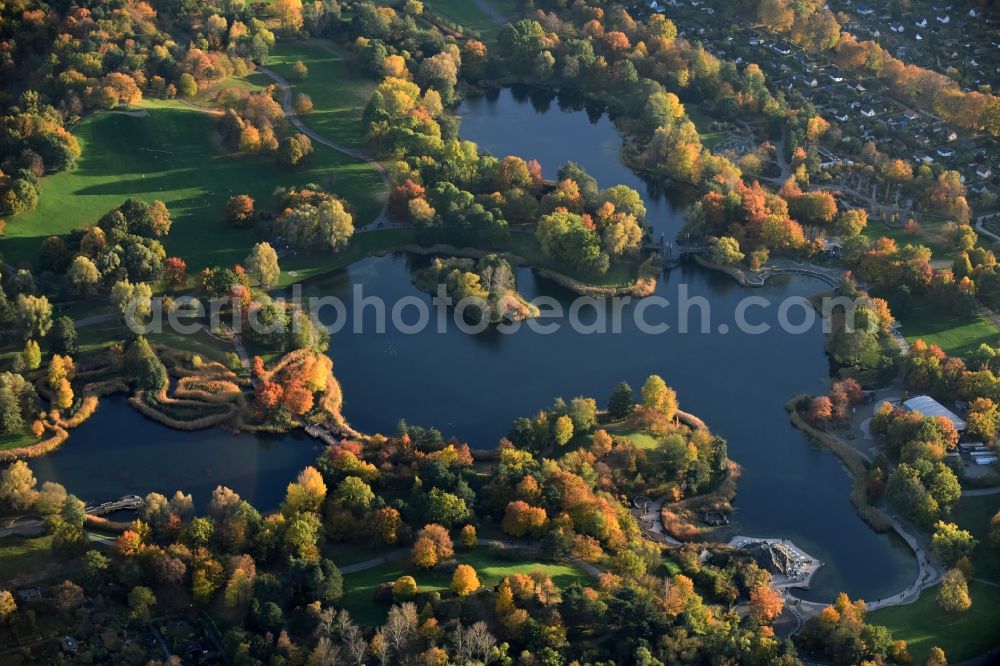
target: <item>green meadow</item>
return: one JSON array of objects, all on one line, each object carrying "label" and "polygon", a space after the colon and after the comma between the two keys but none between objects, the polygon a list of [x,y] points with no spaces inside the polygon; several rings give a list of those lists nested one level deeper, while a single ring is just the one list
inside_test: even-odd
[{"label": "green meadow", "polygon": [[377,217],[384,194],[382,181],[371,165],[318,144],[308,166],[293,171],[280,166],[273,156],[232,154],[220,147],[217,132],[218,117],[178,103],[147,101],[141,107],[147,114],[99,113],[87,117],[74,129],[84,152],[76,169],[43,178],[38,209],[8,221],[6,235],[0,242],[0,253],[11,263],[36,260],[40,243],[49,235],[60,235],[94,224],[102,215],[129,197],[164,200],[173,215],[174,227],[164,242],[168,255],[184,257],[192,271],[211,265],[228,265],[243,260],[256,239],[253,231],[233,229],[220,222],[226,201],[235,194],[250,194],[262,210],[271,206],[274,188],[315,182],[349,201],[359,227]]}]

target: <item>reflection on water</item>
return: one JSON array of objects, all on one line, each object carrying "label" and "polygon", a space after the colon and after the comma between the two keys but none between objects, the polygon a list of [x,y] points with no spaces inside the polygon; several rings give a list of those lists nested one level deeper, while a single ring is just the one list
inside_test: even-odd
[{"label": "reflection on water", "polygon": [[147,419],[130,407],[123,396],[102,399],[98,413],[71,434],[70,440],[54,453],[29,462],[39,482],[58,481],[88,503],[100,503],[128,494],[144,495],[154,491],[169,496],[179,489],[192,495],[197,507],[205,508],[216,485],[228,486],[262,510],[276,509],[283,498],[286,486],[300,470],[315,460],[320,451],[313,441],[299,436],[273,436],[233,435],[219,429],[191,432],[173,430]]},{"label": "reflection on water", "polygon": [[[662,280],[656,293],[676,305],[682,286],[711,302],[711,333],[645,335],[627,317],[620,335],[581,335],[565,327],[550,336],[523,330],[512,336],[491,331],[469,336],[452,327],[444,334],[405,335],[390,330],[384,335],[354,334],[352,322],[332,338],[330,353],[344,390],[347,419],[361,431],[391,431],[399,420],[438,428],[477,447],[493,447],[515,417],[532,414],[558,396],[593,395],[602,402],[622,378],[638,388],[650,373],[659,373],[677,390],[683,407],[705,418],[714,430],[729,441],[730,456],[744,467],[735,516],[744,534],[791,538],[826,564],[814,578],[811,598],[830,600],[840,590],[874,599],[904,589],[916,576],[916,563],[900,540],[873,532],[860,520],[849,501],[850,479],[833,455],[810,445],[790,424],[782,406],[792,394],[821,392],[828,387],[828,368],[818,324],[804,336],[774,331],[763,336],[718,332],[720,323],[733,327],[734,306],[749,293],[725,276],[684,266]],[[57,480],[87,500],[100,501],[131,493],[190,491],[202,507],[216,484],[228,485],[263,509],[276,508],[290,479],[316,456],[315,445],[292,436],[280,438],[236,437],[217,430],[193,433],[173,431],[143,418],[119,398],[112,398],[53,455],[31,462],[40,480]],[[548,177],[571,158],[584,166],[605,186],[626,182],[643,193],[656,229],[672,238],[681,223],[679,200],[632,174],[615,159],[620,141],[609,119],[577,103],[530,94],[503,91],[462,105],[463,135],[501,155],[516,154],[540,160]],[[307,293],[339,296],[353,310],[352,285],[363,284],[366,296],[378,296],[391,303],[405,296],[430,299],[410,283],[411,260],[398,254],[366,260],[308,286]],[[819,282],[797,279],[772,282],[751,294],[775,302],[783,297],[808,295],[824,287]],[[528,298],[546,294],[568,303],[570,293],[522,268],[518,273],[520,291]],[[776,325],[775,307],[755,310],[754,321]],[[651,311],[650,321],[672,323],[675,311]]]}]

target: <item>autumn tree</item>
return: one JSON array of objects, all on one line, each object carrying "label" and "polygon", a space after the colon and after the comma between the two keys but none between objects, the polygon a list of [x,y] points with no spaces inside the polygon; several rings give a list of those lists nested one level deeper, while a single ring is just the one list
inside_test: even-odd
[{"label": "autumn tree", "polygon": [[547,515],[545,509],[540,507],[533,507],[520,499],[508,503],[501,526],[504,532],[512,536],[521,537],[528,535],[541,536],[548,522]]},{"label": "autumn tree", "polygon": [[933,646],[930,650],[925,666],[948,666],[948,662],[944,650],[937,646]]},{"label": "autumn tree", "polygon": [[450,586],[451,591],[460,597],[468,596],[478,590],[481,585],[474,567],[465,564],[461,564],[455,569]]},{"label": "autumn tree", "polygon": [[972,604],[966,579],[962,571],[956,568],[948,571],[944,574],[938,591],[937,600],[939,606],[944,610],[951,613],[967,611]]},{"label": "autumn tree", "polygon": [[642,402],[645,409],[659,413],[670,421],[675,417],[678,406],[676,392],[667,386],[662,378],[657,375],[651,375],[642,387]]},{"label": "autumn tree", "polygon": [[293,110],[296,115],[308,115],[313,109],[313,102],[310,96],[304,93],[298,93],[295,98],[293,105]]},{"label": "autumn tree", "polygon": [[57,608],[64,613],[68,613],[73,611],[80,607],[83,603],[85,598],[83,590],[80,586],[69,580],[65,580],[54,588],[54,600]]},{"label": "autumn tree", "polygon": [[9,624],[13,621],[17,608],[16,602],[13,594],[8,590],[0,590],[0,625],[5,625]]},{"label": "autumn tree", "polygon": [[413,548],[413,556],[414,564],[421,568],[432,568],[442,561],[449,559],[454,555],[454,549],[452,541],[446,529],[440,525],[428,524],[420,532]]},{"label": "autumn tree", "polygon": [[393,600],[397,602],[407,601],[415,597],[419,590],[416,580],[411,576],[405,575],[398,578],[392,585]]},{"label": "autumn tree", "polygon": [[777,617],[781,614],[784,604],[784,599],[780,593],[769,585],[759,585],[751,589],[749,596],[751,611],[755,618],[763,625],[768,625]]},{"label": "autumn tree", "polygon": [[227,201],[225,209],[225,217],[228,222],[235,226],[245,228],[252,226],[255,216],[255,202],[249,195],[241,194],[232,197]]},{"label": "autumn tree", "polygon": [[255,278],[263,289],[268,289],[277,283],[281,273],[276,252],[270,244],[266,242],[256,243],[244,263],[249,274]]},{"label": "autumn tree", "polygon": [[402,523],[398,509],[390,507],[384,507],[375,510],[369,516],[368,521],[371,531],[378,541],[382,543],[391,545],[396,543],[399,537],[399,531]]},{"label": "autumn tree", "polygon": [[12,508],[19,510],[32,508],[38,497],[36,489],[37,482],[32,471],[24,461],[16,461],[0,473],[0,501]]},{"label": "autumn tree", "polygon": [[572,419],[567,415],[561,415],[553,422],[552,435],[553,439],[556,445],[561,447],[567,444],[572,438],[574,434],[574,428]]},{"label": "autumn tree", "polygon": [[466,525],[462,528],[460,536],[463,547],[470,549],[476,546],[478,542],[477,532],[475,527],[472,525]]},{"label": "autumn tree", "polygon": [[314,401],[313,393],[306,388],[301,379],[295,377],[283,385],[283,407],[290,413],[297,416],[304,415],[312,409]]},{"label": "autumn tree", "polygon": [[185,261],[178,257],[171,257],[164,260],[163,271],[163,278],[165,286],[172,291],[181,288],[186,285],[188,277],[187,274],[187,265]]},{"label": "autumn tree", "polygon": [[289,516],[304,512],[318,512],[327,494],[327,487],[319,471],[312,466],[308,466],[300,472],[295,482],[289,484],[286,493],[286,497],[282,505],[282,513]]}]

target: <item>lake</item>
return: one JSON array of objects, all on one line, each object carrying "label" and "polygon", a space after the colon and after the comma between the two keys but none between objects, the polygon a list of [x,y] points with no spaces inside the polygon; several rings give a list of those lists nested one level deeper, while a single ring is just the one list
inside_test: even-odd
[{"label": "lake", "polygon": [[[437,428],[478,448],[494,447],[516,417],[534,414],[558,396],[594,395],[602,406],[613,387],[623,378],[638,389],[649,374],[658,373],[677,391],[682,408],[698,415],[729,442],[729,455],[744,468],[734,515],[742,534],[790,538],[824,563],[804,597],[830,601],[839,590],[871,600],[903,589],[916,577],[916,560],[898,537],[873,533],[849,503],[850,478],[834,455],[813,446],[790,424],[783,404],[795,393],[822,393],[829,387],[829,368],[818,321],[798,335],[778,329],[778,303],[827,288],[821,282],[803,278],[770,281],[763,289],[747,290],[720,274],[686,264],[664,276],[655,293],[672,305],[646,308],[645,322],[671,326],[659,334],[644,333],[635,319],[636,304],[625,305],[620,333],[580,333],[558,319],[559,329],[546,335],[526,328],[509,335],[492,330],[470,335],[451,325],[439,334],[434,327],[412,336],[389,326],[385,334],[370,334],[377,316],[370,304],[358,321],[368,331],[357,333],[352,321],[331,339],[330,354],[345,395],[345,415],[354,427],[368,432],[391,432],[399,420]],[[101,499],[156,489],[168,493],[179,487],[195,492],[200,504],[217,482],[230,486],[265,510],[276,506],[293,476],[316,456],[315,446],[295,438],[236,437],[217,431],[181,434],[144,419],[119,399],[112,399],[56,453],[31,463],[40,479],[58,479],[79,495]],[[638,178],[618,161],[619,138],[612,123],[602,114],[547,98],[507,90],[461,105],[462,135],[500,156],[515,154],[540,161],[549,178],[569,159],[580,163],[606,186],[624,182],[643,192],[654,228],[671,240],[682,223],[678,198]],[[341,297],[350,313],[355,307],[355,286],[391,305],[404,298],[428,304],[430,298],[411,284],[411,268],[424,260],[398,255],[367,259],[306,286],[306,294]],[[519,287],[527,298],[546,296],[568,308],[574,295],[525,269],[518,270]],[[688,301],[698,329],[698,299],[710,306],[708,332],[679,332],[680,304]],[[748,296],[759,300],[746,313],[752,323],[769,325],[772,331],[758,335],[737,332],[735,311]],[[802,308],[792,308],[788,318],[795,324],[804,317]]]}]

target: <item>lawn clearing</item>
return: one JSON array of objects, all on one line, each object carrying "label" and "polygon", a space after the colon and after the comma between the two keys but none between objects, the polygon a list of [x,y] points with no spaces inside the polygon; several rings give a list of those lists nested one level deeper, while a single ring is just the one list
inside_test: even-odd
[{"label": "lawn clearing", "polygon": [[[329,140],[349,147],[362,148],[367,144],[362,131],[362,115],[375,88],[376,82],[355,71],[348,60],[317,43],[279,41],[268,58],[267,66],[289,82],[294,95],[305,93],[312,99],[314,106],[312,112],[301,118],[308,127]],[[309,70],[305,80],[298,80],[292,71],[293,64],[301,60]]]},{"label": "lawn clearing", "polygon": [[28,424],[25,424],[19,431],[5,434],[0,434],[0,451],[21,448],[33,445],[40,440],[28,431]]},{"label": "lawn clearing", "polygon": [[931,249],[933,259],[953,259],[955,252],[953,248],[949,248],[942,244],[936,230],[940,225],[930,222],[920,228],[916,233],[912,233],[902,228],[889,226],[882,222],[872,219],[862,234],[873,242],[883,237],[891,238],[901,247],[907,245],[923,245]]},{"label": "lawn clearing", "polygon": [[916,602],[908,605],[887,607],[868,614],[866,621],[871,624],[884,625],[890,629],[894,639],[903,639],[908,642],[914,665],[924,663],[931,648],[937,646],[943,649],[950,663],[956,663],[976,657],[1000,645],[1000,588],[973,581],[969,585],[973,608],[963,613],[947,613],[939,608],[936,601],[938,586],[923,591]]},{"label": "lawn clearing", "polygon": [[208,266],[241,263],[257,238],[252,231],[232,229],[221,222],[224,206],[230,195],[249,193],[262,209],[270,206],[275,187],[316,183],[345,198],[352,205],[358,226],[373,221],[380,211],[384,185],[375,170],[368,164],[317,144],[310,166],[293,172],[281,167],[271,155],[230,155],[216,146],[217,117],[173,102],[145,102],[142,107],[150,113],[145,118],[114,113],[92,114],[74,129],[84,150],[78,168],[42,179],[40,204],[36,210],[9,220],[5,237],[0,242],[0,251],[10,263],[37,260],[39,245],[49,235],[60,235],[94,224],[102,215],[129,197],[164,200],[173,215],[174,226],[164,243],[168,255],[184,257],[192,273]]},{"label": "lawn clearing", "polygon": [[[388,608],[374,601],[374,594],[380,583],[391,583],[403,575],[412,575],[417,581],[420,592],[438,591],[448,595],[451,578],[451,573],[414,570],[405,559],[398,562],[390,562],[371,569],[344,576],[345,593],[339,605],[349,610],[353,619],[360,624],[372,626],[383,622]],[[548,574],[559,588],[564,588],[575,582],[585,583],[589,581],[586,575],[574,565],[542,562],[526,554],[524,560],[511,560],[481,546],[472,551],[458,551],[455,556],[459,563],[469,564],[476,569],[480,582],[487,587],[496,586],[505,576],[541,571]]]},{"label": "lawn clearing", "polygon": [[603,427],[608,433],[614,437],[620,437],[629,440],[638,449],[649,450],[657,448],[663,440],[653,432],[646,430],[628,428],[622,423],[607,425]]},{"label": "lawn clearing", "polygon": [[1000,341],[1000,329],[981,316],[963,317],[940,311],[925,303],[915,303],[907,311],[899,312],[893,311],[902,327],[901,331],[907,341],[911,344],[919,338],[930,344],[939,345],[949,356],[967,356],[984,343],[994,346]]},{"label": "lawn clearing", "polygon": [[10,536],[0,539],[0,581],[6,581],[16,577],[21,574],[37,571],[51,562],[53,558],[51,550],[53,537],[49,535],[35,538],[24,538],[17,536]]},{"label": "lawn clearing", "polygon": [[963,529],[970,531],[979,542],[972,556],[972,562],[975,569],[975,577],[991,581],[1000,584],[1000,550],[992,547],[989,542],[990,523],[992,518],[1000,509],[1000,493],[990,495],[962,496],[953,512],[953,521]]}]

